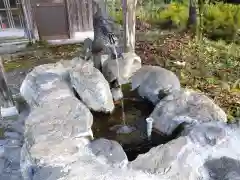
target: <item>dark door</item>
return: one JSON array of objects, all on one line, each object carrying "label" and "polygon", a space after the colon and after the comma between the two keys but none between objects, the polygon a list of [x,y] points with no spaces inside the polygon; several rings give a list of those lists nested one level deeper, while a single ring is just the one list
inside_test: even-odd
[{"label": "dark door", "polygon": [[65,0],[35,0],[35,3],[33,4],[34,8],[35,19],[38,30],[39,36],[41,40],[49,40],[64,39],[68,39],[69,37],[68,19],[67,15],[66,6]]}]

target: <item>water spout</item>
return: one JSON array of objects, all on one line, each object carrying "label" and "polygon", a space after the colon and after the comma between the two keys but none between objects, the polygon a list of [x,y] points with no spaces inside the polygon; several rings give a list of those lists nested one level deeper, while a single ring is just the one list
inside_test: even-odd
[{"label": "water spout", "polygon": [[92,130],[90,130],[89,133],[90,139],[93,140],[94,140],[94,138]]},{"label": "water spout", "polygon": [[150,117],[146,119],[147,125],[147,135],[149,140],[151,140],[152,128],[152,126],[154,119]]},{"label": "water spout", "polygon": [[[118,56],[115,44],[114,43],[112,47],[113,49],[113,54],[114,52],[117,68],[117,80],[121,79],[120,78],[120,71],[119,67]],[[121,101],[122,111],[122,115],[123,125],[125,126],[126,125],[125,118],[124,104],[124,100],[122,97]],[[122,87],[120,83],[119,86],[121,87],[119,87],[122,92]]]},{"label": "water spout", "polygon": [[[116,130],[117,134],[127,134],[131,133],[136,130],[135,128],[127,125],[126,124],[125,112],[124,107],[124,100],[123,95],[121,99],[122,115],[122,123],[124,124],[120,125],[114,126],[112,129]],[[118,53],[117,53],[115,44],[112,44],[113,54],[114,56],[115,54],[115,58],[117,67],[117,82],[120,78],[120,72],[118,58]],[[119,85],[120,91],[122,91],[122,87],[120,82]]]},{"label": "water spout", "polygon": [[94,138],[92,130],[91,129],[85,132],[80,133],[75,137],[77,138],[84,137],[88,137],[91,139],[89,140],[94,140]]}]

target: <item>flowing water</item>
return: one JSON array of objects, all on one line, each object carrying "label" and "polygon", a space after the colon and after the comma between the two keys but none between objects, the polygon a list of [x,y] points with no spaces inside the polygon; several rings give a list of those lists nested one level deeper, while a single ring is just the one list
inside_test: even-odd
[{"label": "flowing water", "polygon": [[[124,107],[124,98],[123,98],[119,101],[121,101],[122,117],[122,125],[118,125],[111,129],[116,130],[117,133],[122,134],[128,134],[134,131],[136,129],[133,127],[131,127],[126,124],[125,112]],[[120,79],[120,69],[118,60],[118,56],[115,45],[114,44],[113,49],[115,54],[117,69],[117,78]],[[120,82],[119,85],[120,83],[120,87],[119,87],[122,92],[122,86]],[[124,97],[124,94],[123,95]]]},{"label": "flowing water", "polygon": [[[113,47],[115,55],[117,68],[117,78],[120,79],[120,69],[118,60],[118,56],[115,45]],[[122,111],[122,118],[123,124],[125,127],[126,123],[125,118],[124,103],[124,99],[122,97],[121,101]],[[121,83],[119,83],[120,85],[120,89],[122,92],[122,87]]]},{"label": "flowing water", "polygon": [[[122,144],[130,144],[133,142],[139,142],[146,138],[146,122],[145,120],[153,110],[153,105],[139,98],[136,91],[130,91],[131,87],[128,83],[122,86],[122,90],[124,95],[123,101],[124,99],[124,110],[121,103],[115,105],[115,111],[111,114],[106,114],[102,113],[92,112],[94,117],[93,130],[94,137],[97,138],[103,137],[109,139],[115,140]],[[123,118],[123,111],[124,113],[125,123],[124,125]]]}]

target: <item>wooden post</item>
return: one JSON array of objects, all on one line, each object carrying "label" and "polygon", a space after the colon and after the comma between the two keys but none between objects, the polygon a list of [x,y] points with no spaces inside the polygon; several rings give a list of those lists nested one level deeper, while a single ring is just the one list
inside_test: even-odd
[{"label": "wooden post", "polygon": [[123,17],[124,29],[124,48],[125,52],[134,52],[135,50],[135,35],[136,15],[136,10],[137,0],[122,0]]},{"label": "wooden post", "polygon": [[0,57],[0,106],[6,108],[14,106],[14,102],[12,96],[12,95],[7,85],[4,69],[2,61],[2,57]]},{"label": "wooden post", "polygon": [[196,1],[194,0],[189,0],[189,15],[187,25],[188,28],[194,27],[194,28],[196,27],[197,19],[197,14],[196,5]]},{"label": "wooden post", "polygon": [[10,90],[7,84],[5,74],[4,67],[2,61],[2,57],[0,57],[0,111],[0,116],[1,118],[6,120],[9,119],[14,120],[18,118],[19,113],[17,107],[16,107]]}]

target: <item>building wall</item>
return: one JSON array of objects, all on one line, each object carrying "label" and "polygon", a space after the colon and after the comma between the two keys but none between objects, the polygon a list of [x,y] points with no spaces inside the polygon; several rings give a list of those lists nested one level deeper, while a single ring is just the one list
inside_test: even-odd
[{"label": "building wall", "polygon": [[20,0],[0,0],[0,36],[1,40],[4,38],[24,38],[25,34],[24,27],[25,29],[24,17],[22,11]]},{"label": "building wall", "polygon": [[[29,36],[32,36],[29,38],[37,40],[41,39],[41,35],[45,35],[51,33],[51,38],[46,38],[49,42],[58,44],[79,42],[83,41],[86,37],[93,38],[92,12],[92,0],[46,0],[42,1],[38,0],[23,0],[23,8],[27,26]],[[62,3],[64,2],[63,6],[66,8],[66,12],[65,19],[69,37],[67,38],[62,38],[57,34],[53,34],[54,31],[50,32],[47,32],[54,28],[58,24],[62,22],[57,16],[54,20],[54,17],[48,24],[43,20],[47,17],[51,17],[51,13],[53,13],[51,9],[56,9],[61,5],[56,3],[58,3]],[[42,10],[37,12],[38,8],[42,8]],[[40,32],[44,28],[45,32]],[[45,10],[45,14],[40,14],[44,12]],[[47,12],[48,16],[45,16]]]}]

